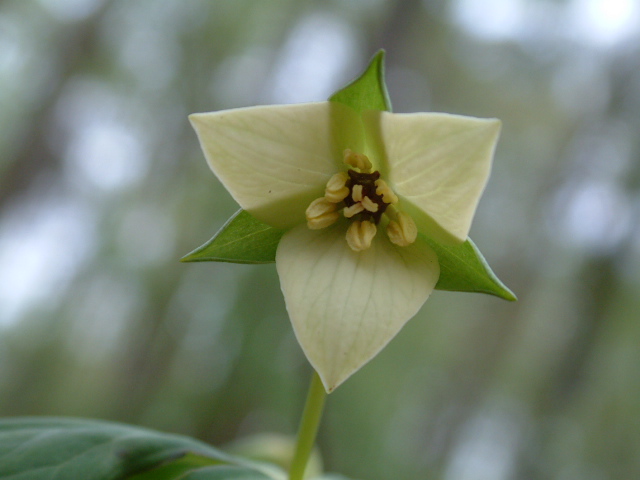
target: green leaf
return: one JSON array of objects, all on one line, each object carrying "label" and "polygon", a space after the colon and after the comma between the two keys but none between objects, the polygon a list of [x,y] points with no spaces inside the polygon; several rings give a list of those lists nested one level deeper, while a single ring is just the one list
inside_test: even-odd
[{"label": "green leaf", "polygon": [[342,475],[336,474],[325,474],[319,477],[314,477],[310,480],[351,480],[346,477]]},{"label": "green leaf", "polygon": [[184,436],[167,434],[137,427],[102,421],[83,419],[34,417],[30,418],[13,418],[0,420],[0,478],[9,478],[13,480],[121,480],[125,479],[166,480],[178,478],[186,472],[204,467],[225,465],[242,467],[246,471],[255,471],[255,476],[219,476],[210,478],[285,479],[285,473],[274,466],[256,463],[226,454],[206,444]]},{"label": "green leaf", "polygon": [[[238,480],[268,480],[271,478],[264,475],[246,468],[225,466],[215,466],[213,467],[208,467],[193,471],[180,478],[180,480],[225,480],[229,479]],[[327,474],[325,475],[312,477],[308,480],[350,480],[342,475],[332,474]]]},{"label": "green leaf", "polygon": [[181,259],[182,262],[196,262],[211,261],[256,264],[274,262],[277,246],[285,230],[277,229],[258,221],[244,210],[240,210],[230,218],[214,236],[206,243]]},{"label": "green leaf", "polygon": [[330,101],[342,103],[352,108],[358,113],[368,110],[391,111],[391,103],[389,99],[384,77],[384,50],[380,50],[375,54],[366,70],[357,78],[349,84],[332,95],[329,99]]},{"label": "green leaf", "polygon": [[441,290],[486,293],[511,301],[517,300],[516,296],[503,284],[493,272],[481,253],[470,238],[460,245],[452,246],[445,246],[431,239],[424,237],[438,256],[440,267],[440,276],[435,288]]},{"label": "green leaf", "polygon": [[225,480],[229,479],[238,480],[271,480],[271,477],[265,475],[257,471],[246,468],[230,466],[217,466],[213,467],[208,467],[193,471],[181,477],[180,480]]},{"label": "green leaf", "polygon": [[177,460],[162,464],[154,468],[143,473],[127,477],[127,480],[173,480],[181,477],[186,473],[196,469],[211,465],[211,461],[207,458],[203,458],[199,456],[188,453]]}]

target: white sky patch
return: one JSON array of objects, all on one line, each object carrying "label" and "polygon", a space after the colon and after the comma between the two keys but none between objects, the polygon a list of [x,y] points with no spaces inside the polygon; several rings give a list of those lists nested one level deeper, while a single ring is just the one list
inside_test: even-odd
[{"label": "white sky patch", "polygon": [[453,0],[450,9],[450,16],[453,21],[473,36],[488,41],[501,41],[510,40],[522,42],[530,42],[540,38],[555,38],[559,40],[572,41],[596,47],[610,47],[639,34],[640,26],[640,6],[638,0],[572,0],[564,4],[537,0]]},{"label": "white sky patch", "polygon": [[104,0],[39,0],[39,3],[53,16],[62,21],[79,21],[89,17],[100,7]]},{"label": "white sky patch", "polygon": [[633,224],[630,202],[616,184],[596,181],[589,181],[577,187],[566,196],[560,195],[556,203],[555,208],[564,213],[560,220],[566,243],[572,246],[578,245],[592,250],[603,251],[614,248],[628,235]]},{"label": "white sky patch", "polygon": [[474,36],[489,40],[500,40],[512,38],[517,35],[524,11],[523,2],[519,0],[457,0],[452,3],[452,14],[453,20]]},{"label": "white sky patch", "polygon": [[34,305],[41,305],[53,301],[63,294],[68,283],[73,277],[82,263],[90,254],[95,246],[94,223],[89,209],[80,205],[54,197],[40,198],[28,205],[16,207],[0,222],[0,327],[6,327],[13,324]]},{"label": "white sky patch", "polygon": [[85,186],[90,189],[96,187],[104,191],[116,191],[137,185],[145,176],[150,165],[150,154],[146,143],[143,139],[144,130],[140,123],[137,99],[128,97],[106,84],[87,77],[74,77],[68,81],[56,107],[56,117],[58,129],[51,137],[54,146],[65,159],[66,175],[79,186]]},{"label": "white sky patch", "polygon": [[459,440],[454,448],[452,456],[445,470],[444,480],[506,480],[512,478],[520,441],[520,435],[518,424],[509,416],[496,411],[480,413],[466,423],[460,433]]},{"label": "white sky patch", "polygon": [[326,100],[334,91],[340,75],[356,57],[356,39],[353,30],[347,22],[335,16],[315,13],[304,18],[293,30],[276,63],[273,77],[269,85],[268,103],[284,104]]},{"label": "white sky patch", "polygon": [[8,15],[0,15],[0,75],[4,75],[9,76],[21,68],[24,63],[23,55],[25,57],[24,47],[21,43],[19,36],[19,31],[16,23],[17,19],[13,19]]},{"label": "white sky patch", "polygon": [[573,20],[573,29],[580,39],[587,43],[591,43],[597,46],[610,46],[627,39],[633,35],[637,35],[640,27],[640,6],[637,0],[573,0],[567,8],[569,17]]},{"label": "white sky patch", "polygon": [[85,181],[104,190],[114,190],[135,185],[144,177],[147,171],[149,162],[148,154],[138,138],[122,125],[97,121],[92,124],[81,127],[72,138],[68,146],[66,157],[71,173],[80,176],[79,181]]}]

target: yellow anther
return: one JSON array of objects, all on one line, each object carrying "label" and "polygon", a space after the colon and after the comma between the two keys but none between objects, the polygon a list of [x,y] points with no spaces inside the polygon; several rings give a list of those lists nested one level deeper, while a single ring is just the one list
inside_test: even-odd
[{"label": "yellow anther", "polygon": [[376,234],[377,230],[376,226],[373,222],[367,221],[354,221],[349,227],[346,234],[346,239],[350,248],[356,252],[365,250],[371,246],[371,243]]},{"label": "yellow anther", "polygon": [[388,222],[387,229],[387,233],[391,242],[399,246],[407,246],[415,242],[418,232],[416,224],[410,216],[403,212],[398,212],[396,219]]},{"label": "yellow anther", "polygon": [[365,209],[361,202],[359,202],[354,204],[349,207],[345,207],[343,211],[343,213],[346,218],[350,218],[357,214],[361,212]]},{"label": "yellow anther", "polygon": [[[387,235],[391,242],[399,246],[406,246],[415,242],[418,232],[416,224],[408,214],[399,211],[394,204],[398,203],[399,199],[385,181],[379,178],[379,172],[371,173],[372,165],[367,156],[347,149],[344,152],[344,163],[360,171],[351,170],[334,174],[326,184],[324,197],[318,198],[309,205],[306,211],[307,227],[314,230],[326,228],[340,219],[339,206],[345,218],[352,219],[346,234],[347,243],[352,250],[359,252],[369,248],[377,232],[377,224],[384,213],[388,222],[386,227]],[[375,193],[372,192],[372,181],[375,185]],[[353,218],[362,213],[359,219]]]},{"label": "yellow anther", "polygon": [[370,212],[374,213],[378,211],[379,205],[374,202],[367,196],[366,196],[362,199],[361,203],[366,210]]},{"label": "yellow anther", "polygon": [[363,198],[362,193],[363,186],[359,184],[357,184],[352,187],[352,199],[354,202],[358,202],[362,201]]},{"label": "yellow anther", "polygon": [[376,189],[376,193],[381,196],[384,202],[388,204],[394,204],[398,202],[398,198],[384,180],[380,179],[375,181]]},{"label": "yellow anther", "polygon": [[372,166],[371,162],[366,155],[354,152],[349,149],[345,149],[343,153],[344,163],[351,166],[359,169],[363,172],[367,172],[371,170]]},{"label": "yellow anther", "polygon": [[321,229],[329,226],[339,219],[340,215],[337,211],[337,207],[336,203],[329,202],[326,198],[322,197],[312,201],[306,211],[306,216],[308,228],[313,229],[311,230]]},{"label": "yellow anther", "polygon": [[325,190],[325,198],[330,202],[335,203],[339,203],[347,197],[349,193],[349,189],[346,185],[349,178],[347,172],[340,172],[333,175],[327,183]]}]

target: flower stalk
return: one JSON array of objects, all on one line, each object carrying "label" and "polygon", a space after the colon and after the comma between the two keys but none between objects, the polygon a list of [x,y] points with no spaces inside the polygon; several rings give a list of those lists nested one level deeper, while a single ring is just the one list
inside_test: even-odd
[{"label": "flower stalk", "polygon": [[319,376],[315,370],[314,370],[305,405],[298,433],[295,453],[290,467],[289,480],[302,480],[304,475],[309,458],[313,449],[326,397],[325,389]]}]

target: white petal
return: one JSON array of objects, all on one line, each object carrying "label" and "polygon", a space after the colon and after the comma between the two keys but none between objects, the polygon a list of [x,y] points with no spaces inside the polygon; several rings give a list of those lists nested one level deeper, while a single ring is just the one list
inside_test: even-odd
[{"label": "white petal", "polygon": [[362,141],[362,133],[360,121],[354,111],[340,104],[325,102],[307,104],[255,107],[189,115],[190,120],[196,131],[206,158],[211,168],[241,207],[251,213],[260,220],[275,227],[286,228],[305,221],[304,212],[310,202],[323,195],[325,184],[342,164],[342,151],[346,148],[359,148]]},{"label": "white petal", "polygon": [[421,231],[442,241],[462,242],[466,239],[481,195],[489,177],[494,152],[500,129],[500,121],[495,119],[484,119],[437,113],[409,114],[391,114],[387,112],[367,112],[366,122],[369,132],[377,142],[378,153],[383,159],[390,186],[403,201],[403,207],[411,214]]},{"label": "white petal", "polygon": [[279,244],[276,257],[276,264],[288,311],[298,340],[309,361],[319,374],[329,393],[378,353],[417,312],[430,295],[439,277],[439,267],[436,255],[421,238],[408,247],[397,247],[390,243],[382,228],[369,249],[357,253],[348,248],[345,238],[347,222],[341,222],[328,229],[312,231],[302,224],[285,234]]}]

